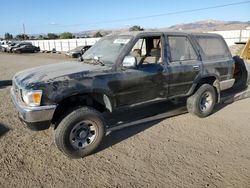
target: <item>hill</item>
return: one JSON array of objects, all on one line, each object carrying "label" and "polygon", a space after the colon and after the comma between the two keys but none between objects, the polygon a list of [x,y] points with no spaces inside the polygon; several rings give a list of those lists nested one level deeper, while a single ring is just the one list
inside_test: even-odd
[{"label": "hill", "polygon": [[169,27],[165,29],[175,30],[192,31],[203,32],[210,31],[229,30],[235,30],[246,29],[246,27],[250,27],[250,21],[246,22],[234,21],[224,21],[208,20],[204,20],[206,21],[202,21],[191,23],[182,24],[174,25],[170,27]]}]

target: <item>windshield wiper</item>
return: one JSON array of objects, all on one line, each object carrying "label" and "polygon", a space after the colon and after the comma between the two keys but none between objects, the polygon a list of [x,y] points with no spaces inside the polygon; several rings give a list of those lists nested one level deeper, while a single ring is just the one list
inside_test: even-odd
[{"label": "windshield wiper", "polygon": [[91,61],[91,63],[96,64],[100,64],[102,66],[106,65],[100,60],[100,57],[96,56],[92,57],[94,58],[90,58],[84,59],[82,60]]}]

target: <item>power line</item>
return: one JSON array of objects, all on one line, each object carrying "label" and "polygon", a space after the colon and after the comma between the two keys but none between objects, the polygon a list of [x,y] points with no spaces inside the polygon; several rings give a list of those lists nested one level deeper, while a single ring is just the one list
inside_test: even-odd
[{"label": "power line", "polygon": [[185,10],[172,12],[159,14],[144,16],[135,17],[120,19],[113,20],[107,21],[109,20],[103,21],[101,21],[89,23],[84,23],[68,25],[58,25],[54,27],[73,27],[87,25],[91,25],[103,23],[113,23],[127,21],[140,20],[150,18],[160,17],[165,16],[181,14],[195,12],[212,9],[222,8],[225,7],[239,5],[246,4],[250,3],[250,1],[241,1],[243,2],[239,2],[233,3],[220,5],[214,6],[205,7],[201,8]]}]

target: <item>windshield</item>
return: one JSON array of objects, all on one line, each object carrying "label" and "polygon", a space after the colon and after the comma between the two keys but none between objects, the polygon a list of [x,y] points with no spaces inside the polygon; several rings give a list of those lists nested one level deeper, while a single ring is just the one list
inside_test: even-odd
[{"label": "windshield", "polygon": [[70,51],[78,51],[79,49],[79,51],[83,49],[84,46],[79,46]]},{"label": "windshield", "polygon": [[132,36],[110,36],[103,38],[100,40],[92,47],[88,50],[86,52],[82,57],[84,62],[85,61],[86,61],[97,58],[104,64],[114,64],[116,61],[118,57],[126,45],[132,38]]}]

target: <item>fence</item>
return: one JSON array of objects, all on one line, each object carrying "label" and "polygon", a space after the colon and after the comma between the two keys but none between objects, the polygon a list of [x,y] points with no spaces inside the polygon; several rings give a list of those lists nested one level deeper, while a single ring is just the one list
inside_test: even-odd
[{"label": "fence", "polygon": [[226,42],[228,46],[234,45],[236,41],[237,42],[246,42],[250,36],[250,30],[248,29],[244,29],[246,30],[238,30],[222,31],[218,31],[208,32],[211,33],[216,33],[222,35]]},{"label": "fence", "polygon": [[[42,51],[51,51],[52,49],[56,49],[56,51],[60,51],[63,52],[76,48],[77,46],[86,45],[92,45],[96,43],[100,38],[83,38],[81,39],[68,39],[48,40],[31,40],[27,42],[31,42],[34,46],[39,46]],[[208,33],[216,33],[222,35],[228,45],[229,46],[233,45],[236,42],[240,42],[247,41],[250,36],[250,30],[249,30],[245,29],[247,30],[240,30],[220,31],[213,31]]]},{"label": "fence", "polygon": [[33,45],[38,46],[39,46],[41,51],[52,51],[54,48],[57,52],[58,51],[64,52],[75,48],[79,46],[90,45],[92,45],[96,43],[100,38],[84,38],[80,39],[67,39],[49,40],[30,40],[26,42],[31,42]]}]

